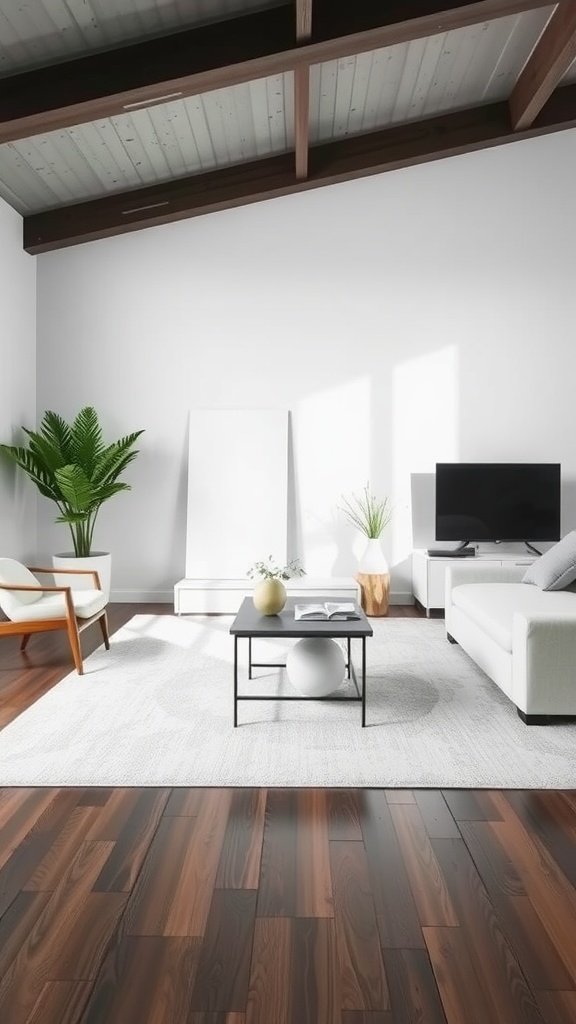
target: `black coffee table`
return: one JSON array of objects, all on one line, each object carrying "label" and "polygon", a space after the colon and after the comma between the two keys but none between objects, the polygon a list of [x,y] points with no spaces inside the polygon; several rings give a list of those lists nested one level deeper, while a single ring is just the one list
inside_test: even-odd
[{"label": "black coffee table", "polygon": [[[361,725],[365,727],[366,705],[366,638],[373,635],[373,629],[361,608],[355,605],[359,618],[350,620],[294,620],[294,604],[313,603],[331,601],[334,597],[314,595],[308,603],[301,598],[289,598],[283,611],[279,615],[266,616],[257,611],[250,596],[244,599],[229,631],[234,637],[234,728],[237,724],[238,701],[279,701],[309,700],[320,701],[324,700],[358,702],[362,705]],[[302,639],[308,637],[319,637],[335,639],[345,639],[347,643],[347,674],[354,683],[357,695],[340,697],[330,695],[326,697],[294,696],[281,696],[262,694],[246,696],[238,694],[238,640],[245,637],[248,641],[248,678],[252,679],[252,669],[256,667],[281,668],[286,666],[286,662],[266,663],[252,661],[252,640],[258,638],[287,638]],[[352,659],[351,643],[353,639],[361,639],[361,686],[360,690]]]}]

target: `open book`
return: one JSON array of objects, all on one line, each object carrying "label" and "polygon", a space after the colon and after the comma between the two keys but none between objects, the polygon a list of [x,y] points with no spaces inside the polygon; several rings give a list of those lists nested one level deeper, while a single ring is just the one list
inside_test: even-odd
[{"label": "open book", "polygon": [[357,619],[361,618],[360,617],[353,602],[327,602],[323,603],[317,603],[295,604],[295,620],[333,620],[338,619],[342,620]]}]

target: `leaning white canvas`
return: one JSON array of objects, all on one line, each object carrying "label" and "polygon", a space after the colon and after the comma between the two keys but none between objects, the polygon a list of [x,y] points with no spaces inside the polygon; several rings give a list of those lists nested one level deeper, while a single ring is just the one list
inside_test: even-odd
[{"label": "leaning white canvas", "polygon": [[208,579],[242,579],[253,561],[266,559],[270,553],[283,565],[287,562],[288,476],[288,410],[222,409],[194,409],[190,411],[186,561],[186,577]]}]

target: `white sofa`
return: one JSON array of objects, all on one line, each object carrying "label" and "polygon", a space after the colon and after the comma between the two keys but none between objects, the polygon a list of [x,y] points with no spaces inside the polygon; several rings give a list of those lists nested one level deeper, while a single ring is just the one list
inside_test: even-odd
[{"label": "white sofa", "polygon": [[576,585],[557,591],[543,591],[537,586],[521,583],[526,567],[468,566],[460,564],[446,570],[445,616],[448,639],[459,644],[466,652],[515,704],[522,719],[528,724],[545,724],[553,716],[576,716]]}]

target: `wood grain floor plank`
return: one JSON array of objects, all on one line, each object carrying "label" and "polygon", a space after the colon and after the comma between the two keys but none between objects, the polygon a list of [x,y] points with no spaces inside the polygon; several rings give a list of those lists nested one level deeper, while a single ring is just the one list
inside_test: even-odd
[{"label": "wood grain floor plank", "polygon": [[461,821],[488,821],[501,819],[501,813],[493,798],[492,792],[487,790],[455,790],[442,790],[442,794],[454,819],[457,823]]},{"label": "wood grain floor plank", "polygon": [[[85,843],[71,864],[56,891],[52,893],[23,945],[0,983],[0,1020],[4,1020],[25,1021],[32,1011],[45,983],[52,980],[84,980],[96,972],[105,937],[101,921],[88,918],[86,911],[86,905],[93,884],[111,850],[112,843]],[[69,941],[77,940],[82,931],[82,941],[78,948],[69,945]],[[114,894],[106,895],[107,899],[126,900]]]},{"label": "wood grain floor plank", "polygon": [[499,900],[506,897],[525,896],[526,892],[522,879],[510,856],[497,840],[490,822],[460,822],[460,833],[471,854],[477,869],[487,889],[493,898]]},{"label": "wood grain floor plank", "polygon": [[412,790],[402,789],[388,789],[384,790],[387,803],[391,805],[400,804],[415,804],[415,798]]},{"label": "wood grain floor plank", "polygon": [[360,821],[362,814],[363,798],[362,791],[357,789],[346,790],[342,789],[332,789],[327,791],[327,802],[329,823],[328,828],[329,840],[336,840],[362,841],[363,837]]},{"label": "wood grain floor plank", "polygon": [[574,941],[574,923],[576,919],[576,892],[554,861],[548,850],[535,835],[530,835],[519,821],[493,822],[491,825],[499,842],[513,859],[521,875],[527,894],[561,958],[572,980],[572,987],[576,989],[576,945]]},{"label": "wood grain floor plank", "polygon": [[113,839],[116,845],[94,886],[95,891],[113,891],[128,892],[132,890],[159,824],[170,795],[170,789],[150,788],[129,791],[121,790],[108,800],[88,834],[88,839]]},{"label": "wood grain floor plank", "polygon": [[416,802],[425,825],[428,835],[431,839],[438,838],[460,838],[460,833],[456,823],[441,792],[437,790],[415,790],[414,793]]},{"label": "wood grain floor plank", "polygon": [[259,892],[258,896],[257,917],[290,917],[296,914],[296,849],[297,793],[293,790],[268,790],[266,805]]},{"label": "wood grain floor plank", "polygon": [[402,852],[421,926],[457,926],[459,922],[418,807],[410,804],[399,804],[391,807],[391,815]]},{"label": "wood grain floor plank", "polygon": [[[390,992],[392,1014],[395,1024],[447,1024],[431,965],[426,951],[418,949],[386,949],[384,953],[384,961]],[[485,1024],[495,1024],[495,1021],[486,1021]]]},{"label": "wood grain floor plank", "polygon": [[[0,871],[0,916],[3,915],[20,891],[29,881],[58,838],[61,830],[76,807],[77,791],[60,791],[50,801],[6,861]],[[66,870],[69,862],[64,859],[62,871]]]},{"label": "wood grain floor plank", "polygon": [[231,791],[215,789],[205,791],[198,818],[176,817],[163,817],[153,838],[128,904],[125,924],[126,934],[203,937],[212,897],[213,886],[226,827],[231,797]]},{"label": "wood grain floor plank", "polygon": [[391,1011],[343,1011],[341,1017],[342,1024],[395,1024],[395,1019]]},{"label": "wood grain floor plank", "polygon": [[25,1024],[78,1024],[90,993],[92,985],[92,981],[50,981],[45,984]]},{"label": "wood grain floor plank", "polygon": [[41,891],[50,892],[55,890],[60,882],[67,865],[75,857],[89,832],[95,816],[96,811],[93,807],[77,806],[72,811],[62,827],[54,837],[54,841],[50,843],[49,848],[23,887],[24,891]]},{"label": "wood grain floor plank", "polygon": [[334,895],[336,942],[338,955],[342,1009],[383,1011],[390,1009],[390,1004],[380,945],[375,909],[370,887],[366,857],[363,845],[355,841],[332,841],[330,845],[330,856]]},{"label": "wood grain floor plank", "polygon": [[27,893],[19,892],[4,915],[0,919],[0,980],[6,975],[9,967],[18,954],[35,925],[49,898],[49,893]]},{"label": "wood grain floor plank", "polygon": [[290,990],[291,1015],[289,1024],[341,1024],[341,1006],[340,981],[337,962],[334,919],[321,918],[296,918],[293,923]]},{"label": "wood grain floor plank", "polygon": [[385,948],[424,949],[424,939],[403,856],[394,827],[389,806],[382,791],[370,790],[365,792],[365,806],[362,822],[363,833],[368,865],[370,884],[375,904],[381,946]]},{"label": "wood grain floor plank", "polygon": [[317,789],[298,790],[297,799],[297,838],[296,847],[297,867],[296,890],[296,916],[306,918],[334,917],[334,905],[331,879],[328,830],[328,811],[326,791]]},{"label": "wood grain floor plank", "polygon": [[[540,1024],[540,1015],[533,995],[522,972],[514,951],[511,947],[463,840],[433,840],[433,847],[448,887],[460,923],[462,936],[482,986],[490,1003],[492,1020],[505,1020],[507,1024],[524,1024],[528,1021]],[[499,822],[493,826],[505,825]]]},{"label": "wood grain floor plank", "polygon": [[573,809],[561,793],[546,791],[510,791],[507,795],[507,800],[528,832],[535,834],[547,849],[570,882],[572,886],[576,886],[576,858],[574,854],[576,843],[576,822]]},{"label": "wood grain floor plank", "polygon": [[19,846],[38,821],[43,813],[58,796],[58,790],[53,788],[39,789],[15,790],[11,793],[4,790],[0,802],[0,870]]},{"label": "wood grain floor plank", "polygon": [[95,806],[104,807],[115,792],[114,788],[108,787],[93,787],[84,790],[78,802],[78,806]]},{"label": "wood grain floor plank", "polygon": [[266,789],[235,789],[232,794],[230,809],[215,882],[215,888],[258,889],[267,793]]},{"label": "wood grain floor plank", "polygon": [[576,991],[547,991],[537,992],[537,1000],[545,1022],[545,1024],[573,1024],[576,1020]]},{"label": "wood grain floor plank", "polygon": [[178,787],[172,789],[171,794],[164,811],[164,815],[168,816],[191,817],[197,817],[204,798],[205,788]]},{"label": "wood grain floor plank", "polygon": [[529,977],[533,988],[544,989],[570,989],[571,978],[559,954],[528,896],[517,869],[506,851],[496,837],[490,822],[461,823],[462,834],[477,870],[495,908],[504,932],[515,951],[524,974]]},{"label": "wood grain floor plank", "polygon": [[180,1024],[187,1023],[199,950],[199,940],[190,937],[130,936],[122,935],[109,949],[97,977],[82,1019],[82,1024]]},{"label": "wood grain floor plank", "polygon": [[480,983],[460,929],[451,927],[431,928],[424,927],[423,931],[433,970],[448,1024],[486,1024],[492,1020],[492,1009],[485,997],[484,990]]},{"label": "wood grain floor plank", "polygon": [[292,1018],[291,993],[290,987],[292,947],[292,932],[294,921],[286,917],[257,917],[255,923],[250,979],[246,1010],[246,1024],[291,1024]]},{"label": "wood grain floor plank", "polygon": [[255,890],[230,889],[215,889],[208,918],[205,935],[202,941],[191,1006],[194,1011],[229,1011],[244,1012],[246,1008],[250,975],[250,965],[256,908],[256,894]]},{"label": "wood grain floor plank", "polygon": [[232,1013],[220,1012],[201,1011],[197,1012],[192,1012],[185,1024],[245,1024],[246,1018],[244,1013],[230,1012]]}]

